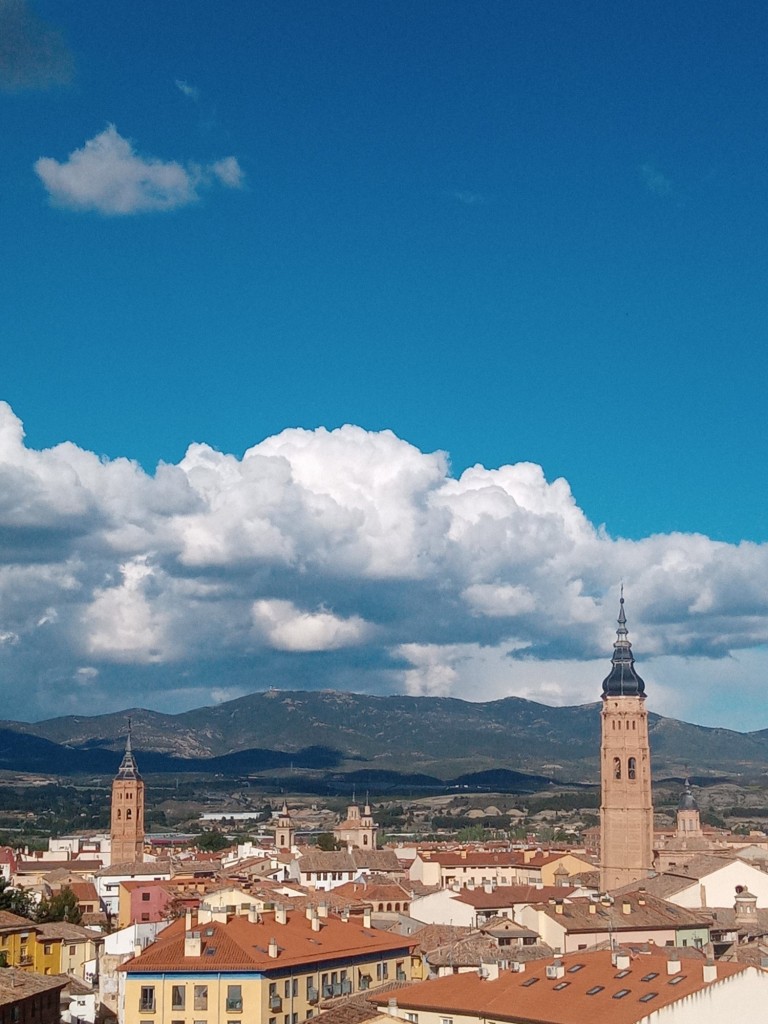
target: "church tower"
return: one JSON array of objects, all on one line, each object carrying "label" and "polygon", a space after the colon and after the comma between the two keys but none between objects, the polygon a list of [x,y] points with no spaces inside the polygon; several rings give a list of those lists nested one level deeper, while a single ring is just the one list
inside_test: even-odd
[{"label": "church tower", "polygon": [[278,851],[282,850],[290,852],[293,846],[294,840],[294,828],[287,804],[284,800],[283,805],[278,817],[277,825],[275,835],[275,846]]},{"label": "church tower", "polygon": [[600,884],[605,892],[647,876],[652,867],[653,849],[653,816],[650,756],[644,683],[635,670],[632,649],[628,637],[622,590],[617,634],[610,673],[602,684],[601,741]]},{"label": "church tower", "polygon": [[702,838],[701,820],[698,805],[691,791],[690,780],[686,779],[684,792],[679,801],[677,813],[677,839]]},{"label": "church tower", "polygon": [[125,752],[112,786],[111,815],[111,849],[110,864],[143,862],[144,853],[144,783],[140,776],[132,750],[131,739],[131,724],[129,718]]}]

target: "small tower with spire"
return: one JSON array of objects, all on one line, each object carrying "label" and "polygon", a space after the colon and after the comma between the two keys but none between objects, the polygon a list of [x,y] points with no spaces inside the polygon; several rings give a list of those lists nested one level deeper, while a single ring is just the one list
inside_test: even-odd
[{"label": "small tower with spire", "polygon": [[278,817],[275,833],[275,846],[278,851],[291,851],[294,843],[294,837],[295,831],[290,813],[285,799]]},{"label": "small tower with spire", "polygon": [[132,748],[131,721],[129,717],[125,752],[112,786],[111,809],[111,847],[110,864],[143,862],[144,855],[144,783],[140,776]]},{"label": "small tower with spire", "polygon": [[677,813],[677,830],[676,834],[678,839],[701,838],[702,834],[700,811],[692,792],[689,778],[686,778],[684,791],[679,801]]},{"label": "small tower with spire", "polygon": [[603,890],[607,891],[648,876],[653,860],[653,815],[649,740],[644,682],[635,670],[632,646],[628,639],[622,586],[617,634],[610,672],[602,684],[601,734],[600,883]]}]

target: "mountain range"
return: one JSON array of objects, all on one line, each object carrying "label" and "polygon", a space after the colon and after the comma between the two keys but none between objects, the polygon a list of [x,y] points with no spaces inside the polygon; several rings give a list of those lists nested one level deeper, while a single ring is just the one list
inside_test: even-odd
[{"label": "mountain range", "polygon": [[[365,783],[408,777],[464,786],[463,778],[485,772],[513,780],[518,772],[530,776],[533,788],[552,779],[595,785],[599,775],[600,704],[554,708],[515,697],[483,703],[440,697],[378,696],[332,691],[291,691],[271,689],[219,704],[171,715],[140,709],[98,716],[67,716],[34,723],[0,721],[0,769],[58,774],[115,773],[131,717],[134,749],[142,772],[205,772],[234,775],[283,772],[340,777]],[[763,775],[768,765],[768,730],[748,733],[698,726],[649,713],[649,731],[655,775]]]}]

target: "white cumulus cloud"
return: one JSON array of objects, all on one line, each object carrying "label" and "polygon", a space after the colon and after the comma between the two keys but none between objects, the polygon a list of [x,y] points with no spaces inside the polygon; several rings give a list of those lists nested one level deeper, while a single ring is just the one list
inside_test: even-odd
[{"label": "white cumulus cloud", "polygon": [[311,612],[299,610],[292,602],[285,600],[259,600],[254,603],[252,611],[254,624],[257,630],[265,635],[269,643],[278,650],[303,652],[318,651],[329,651],[362,643],[369,631],[367,624],[356,615],[346,620],[325,610]]},{"label": "white cumulus cloud", "polygon": [[141,156],[135,151],[131,142],[120,135],[114,125],[109,125],[105,130],[91,139],[80,149],[73,151],[64,162],[48,157],[42,157],[35,162],[34,168],[53,202],[61,206],[77,210],[93,210],[106,215],[128,215],[145,212],[170,210],[191,204],[198,200],[201,190],[215,180],[229,188],[240,187],[244,177],[235,157],[231,156],[204,166]]},{"label": "white cumulus cloud", "polygon": [[[72,680],[88,681],[89,704],[95,711],[139,703],[174,711],[271,685],[430,693],[480,700],[513,694],[560,704],[598,698],[613,642],[620,580],[625,582],[631,636],[652,704],[698,720],[721,720],[725,689],[745,665],[757,681],[768,667],[768,544],[725,544],[697,534],[659,534],[633,541],[614,538],[588,521],[565,480],[548,480],[540,467],[526,462],[492,469],[476,466],[453,478],[444,452],[425,453],[388,431],[372,432],[350,425],[334,430],[290,429],[258,442],[240,458],[196,442],[177,465],[161,465],[151,474],[127,459],[106,460],[67,441],[42,452],[26,446],[22,425],[9,406],[0,402],[0,677],[7,718],[78,710]],[[759,686],[742,681],[738,690],[760,706]],[[756,712],[755,727],[768,725]]]}]

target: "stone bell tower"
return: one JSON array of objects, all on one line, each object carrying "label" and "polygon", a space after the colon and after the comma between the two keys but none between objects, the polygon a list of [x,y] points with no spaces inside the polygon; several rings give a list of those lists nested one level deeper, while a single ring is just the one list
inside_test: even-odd
[{"label": "stone bell tower", "polygon": [[144,783],[140,776],[132,750],[131,739],[131,724],[129,718],[125,752],[112,786],[111,813],[111,849],[110,864],[143,862],[144,855]]},{"label": "stone bell tower", "polygon": [[290,852],[293,846],[295,830],[286,801],[284,801],[278,817],[275,833],[275,845],[278,850],[282,850]]},{"label": "stone bell tower", "polygon": [[653,854],[653,816],[650,756],[644,683],[635,670],[631,644],[628,640],[622,587],[617,634],[610,673],[603,682],[602,709],[600,840],[600,886],[606,891],[646,877],[652,868]]}]

